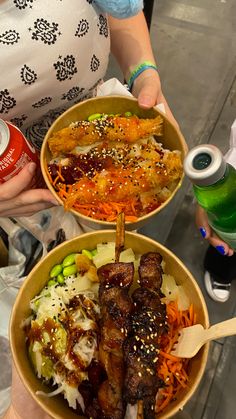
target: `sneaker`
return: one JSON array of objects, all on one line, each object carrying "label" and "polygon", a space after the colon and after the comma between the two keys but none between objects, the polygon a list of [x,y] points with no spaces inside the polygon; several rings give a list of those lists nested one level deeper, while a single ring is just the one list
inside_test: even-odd
[{"label": "sneaker", "polygon": [[227,301],[228,300],[230,295],[231,283],[224,284],[218,282],[213,279],[208,271],[205,271],[204,280],[205,286],[207,291],[209,295],[214,301],[223,303]]}]

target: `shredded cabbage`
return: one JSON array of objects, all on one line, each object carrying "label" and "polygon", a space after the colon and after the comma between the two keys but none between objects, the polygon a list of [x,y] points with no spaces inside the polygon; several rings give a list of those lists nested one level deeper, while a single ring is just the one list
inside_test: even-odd
[{"label": "shredded cabbage", "polygon": [[[85,272],[84,276],[79,274],[67,277],[63,285],[55,284],[49,287],[44,287],[40,294],[30,301],[30,306],[34,314],[27,319],[26,326],[30,324],[33,338],[29,347],[29,354],[38,377],[47,381],[52,378],[53,384],[57,386],[56,390],[46,393],[40,391],[36,393],[41,396],[52,397],[62,392],[70,407],[75,409],[78,402],[84,412],[84,403],[83,398],[78,390],[79,384],[88,378],[87,372],[77,367],[82,363],[85,368],[89,366],[97,351],[97,336],[95,331],[97,328],[94,316],[98,316],[100,312],[100,308],[98,302],[98,290],[99,284],[90,281]],[[67,380],[67,375],[76,372],[75,378],[78,382],[78,385],[74,384],[70,384],[70,380]],[[70,334],[75,337],[78,330],[81,335],[71,347],[69,345]],[[63,373],[57,371],[57,360],[63,367]],[[69,303],[75,298],[79,298],[75,305]],[[74,362],[74,357],[78,357],[78,364]],[[40,331],[34,335],[34,330]],[[71,357],[71,350],[75,354]]]}]

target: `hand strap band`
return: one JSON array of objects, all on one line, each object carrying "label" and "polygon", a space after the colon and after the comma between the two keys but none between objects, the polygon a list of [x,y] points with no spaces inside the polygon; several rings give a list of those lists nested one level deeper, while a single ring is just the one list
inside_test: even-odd
[{"label": "hand strap band", "polygon": [[157,66],[153,63],[149,61],[144,61],[144,62],[138,65],[132,72],[127,82],[128,87],[131,92],[132,88],[134,82],[139,75],[143,72],[148,69],[153,69],[157,71],[158,71]]}]

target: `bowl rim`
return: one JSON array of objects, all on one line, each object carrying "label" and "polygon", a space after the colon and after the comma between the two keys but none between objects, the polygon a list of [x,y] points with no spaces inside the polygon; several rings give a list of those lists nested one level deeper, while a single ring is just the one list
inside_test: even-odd
[{"label": "bowl rim", "polygon": [[[58,195],[50,182],[45,169],[47,163],[46,156],[45,158],[47,147],[48,139],[53,131],[58,122],[58,120],[67,115],[72,111],[80,106],[86,106],[86,104],[95,100],[97,101],[107,99],[109,100],[119,98],[123,99],[127,99],[127,101],[131,101],[138,104],[138,100],[133,97],[118,95],[111,95],[109,96],[99,96],[92,98],[87,99],[74,105],[69,108],[58,117],[52,124],[48,130],[44,138],[41,149],[40,154],[40,164],[45,183],[58,202],[63,206],[64,204],[62,199]],[[128,228],[129,224],[131,226],[137,223],[143,223],[151,217],[154,216],[164,209],[174,197],[181,186],[185,175],[183,170],[182,174],[179,180],[171,194],[159,207],[152,211],[140,217],[134,222],[126,221],[125,223]],[[99,220],[87,216],[77,211],[72,208],[68,211],[75,216],[81,218],[81,222],[85,221],[85,224],[93,223],[99,225],[99,228],[104,228],[106,229],[112,226],[114,228],[116,225],[116,223],[107,221]],[[169,123],[176,132],[180,140],[182,147],[181,154],[182,152],[185,157],[188,151],[188,147],[184,137],[180,130],[179,126],[176,126],[167,116],[164,112],[160,110],[155,107],[151,108],[151,109],[158,113],[165,120]]]},{"label": "bowl rim", "polygon": [[[18,358],[18,352],[15,340],[15,334],[14,325],[17,314],[17,309],[21,299],[22,294],[23,294],[36,270],[40,267],[40,265],[49,259],[53,253],[57,252],[64,247],[70,242],[75,243],[81,237],[88,237],[96,235],[109,234],[115,234],[115,230],[111,229],[109,230],[101,230],[85,233],[72,239],[65,241],[52,250],[42,259],[35,266],[25,280],[18,293],[14,304],[12,310],[10,318],[9,327],[10,345],[13,361],[19,375],[26,389],[41,408],[50,415],[55,418],[62,418],[62,416],[55,414],[51,408],[43,403],[41,398],[36,396],[21,368],[19,359]],[[201,308],[203,312],[206,327],[209,327],[209,316],[207,306],[200,287],[190,271],[182,261],[172,251],[162,244],[142,234],[127,231],[126,234],[131,238],[135,239],[139,238],[159,248],[160,252],[168,253],[175,262],[183,269],[194,284],[196,290],[201,304]],[[191,398],[193,394],[196,390],[201,380],[205,370],[209,351],[209,343],[208,341],[201,350],[201,360],[200,367],[189,392],[185,395],[183,397],[179,404],[173,408],[169,416],[165,416],[165,411],[158,416],[162,419],[171,417],[179,411]]]}]

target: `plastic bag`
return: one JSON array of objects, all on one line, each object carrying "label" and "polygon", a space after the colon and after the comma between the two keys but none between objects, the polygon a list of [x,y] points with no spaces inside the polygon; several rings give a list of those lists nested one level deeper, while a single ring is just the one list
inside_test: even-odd
[{"label": "plastic bag", "polygon": [[6,218],[0,218],[0,227],[8,234],[9,248],[9,255],[8,266],[0,268],[0,279],[4,287],[14,286],[13,287],[19,288],[26,276],[37,262],[43,257],[52,249],[64,241],[75,237],[88,230],[87,228],[80,226],[73,215],[64,211],[63,207],[59,206],[44,210],[39,212],[30,217],[18,217],[13,220]]}]

